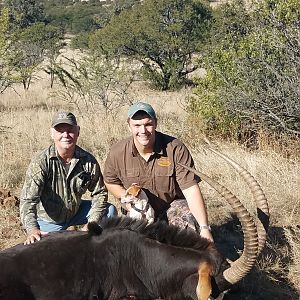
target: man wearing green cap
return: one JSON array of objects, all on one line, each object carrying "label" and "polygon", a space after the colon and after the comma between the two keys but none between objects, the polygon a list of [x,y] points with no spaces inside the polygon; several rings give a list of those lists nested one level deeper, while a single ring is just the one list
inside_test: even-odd
[{"label": "man wearing green cap", "polygon": [[[24,244],[29,244],[41,239],[42,235],[48,232],[63,230],[71,226],[85,224],[81,230],[87,230],[87,223],[91,221],[98,221],[105,216],[109,217],[116,214],[116,210],[114,206],[107,203],[107,191],[104,184],[102,174],[98,163],[94,156],[76,145],[80,130],[75,117],[72,113],[63,111],[55,114],[52,121],[50,133],[54,143],[37,155],[31,162],[26,173],[24,185],[21,193],[20,204],[20,214],[22,223],[27,232],[27,238]],[[88,191],[91,193],[92,201],[81,200],[82,195]]]},{"label": "man wearing green cap", "polygon": [[[149,201],[155,212],[155,218],[167,220],[168,212],[173,209],[181,212],[182,220],[190,211],[200,226],[200,235],[212,241],[212,237],[208,223],[206,210],[201,192],[198,185],[200,178],[196,176],[191,172],[180,166],[178,162],[191,167],[195,166],[193,160],[188,150],[184,144],[174,137],[169,136],[156,130],[157,124],[157,119],[156,114],[152,106],[147,103],[141,102],[137,102],[130,107],[128,111],[128,126],[132,136],[116,143],[111,148],[105,163],[104,172],[104,180],[108,190],[117,198],[122,199],[126,194],[126,190],[134,183],[142,187],[148,197]],[[184,206],[189,208],[188,212],[184,211]],[[128,211],[131,208],[126,205]]]}]

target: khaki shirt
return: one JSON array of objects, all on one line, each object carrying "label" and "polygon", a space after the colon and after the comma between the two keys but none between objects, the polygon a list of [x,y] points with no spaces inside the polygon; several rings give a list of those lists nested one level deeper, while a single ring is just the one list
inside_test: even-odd
[{"label": "khaki shirt", "polygon": [[132,136],[115,144],[111,148],[105,163],[104,172],[104,181],[110,184],[115,184],[122,185],[126,189],[133,183],[139,184],[145,191],[149,199],[151,205],[155,211],[157,216],[164,212],[170,207],[170,203],[174,200],[184,198],[182,191],[198,183],[201,179],[177,164],[178,162],[194,168],[194,163],[189,151],[184,144],[175,138],[156,131],[154,151],[147,162],[140,156],[134,144]]},{"label": "khaki shirt", "polygon": [[91,154],[77,146],[69,168],[68,173],[56,153],[55,145],[52,145],[33,158],[26,173],[25,180],[20,199],[20,214],[22,223],[26,230],[29,231],[34,228],[38,228],[37,218],[58,224],[67,222],[77,213],[81,200],[82,196],[87,190],[91,192],[92,201],[92,207],[90,212],[89,221],[98,221],[103,215],[105,211],[107,203],[107,192],[104,185],[103,179],[99,165],[95,158]]}]

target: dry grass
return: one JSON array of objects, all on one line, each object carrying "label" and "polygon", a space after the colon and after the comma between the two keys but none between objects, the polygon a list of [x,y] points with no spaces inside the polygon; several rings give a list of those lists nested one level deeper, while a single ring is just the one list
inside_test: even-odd
[{"label": "dry grass", "polygon": [[[269,202],[270,216],[269,240],[253,272],[241,284],[247,291],[247,295],[233,292],[229,299],[299,299],[299,291],[300,269],[299,258],[300,245],[299,241],[300,235],[300,175],[300,165],[297,159],[285,159],[270,149],[264,152],[260,151],[249,153],[237,145],[223,143],[214,145],[227,155],[251,172],[263,188]],[[232,168],[225,163],[220,158],[206,150],[205,145],[200,145],[194,155],[198,169],[206,173],[227,187],[239,197],[251,213],[255,216],[255,207],[249,189]],[[235,249],[242,249],[242,239],[241,234],[236,232],[237,226],[233,227],[230,207],[213,191],[204,183],[200,183],[207,202],[210,222],[216,226],[215,239],[218,243],[231,244],[230,239],[234,239]],[[253,281],[257,281],[259,276],[259,286],[253,285]],[[249,287],[254,289],[249,293]]]},{"label": "dry grass", "polygon": [[[299,299],[300,273],[300,204],[300,164],[297,154],[288,156],[280,154],[270,143],[264,147],[265,151],[255,151],[249,152],[236,144],[214,141],[217,147],[250,171],[262,186],[269,200],[271,219],[269,241],[256,267],[250,275],[239,285],[243,289],[234,289],[230,294],[230,299]],[[49,129],[50,121],[54,110],[70,109],[77,113],[81,129],[79,144],[94,153],[102,166],[111,143],[121,138],[128,135],[126,123],[126,105],[112,115],[106,115],[97,110],[93,114],[79,113],[69,103],[59,101],[52,96],[46,82],[41,80],[34,85],[27,93],[18,88],[18,94],[8,90],[0,99],[0,187],[9,189],[18,197],[29,161],[33,154],[50,144]],[[255,209],[248,189],[235,172],[219,158],[206,149],[205,145],[200,142],[201,138],[200,127],[194,128],[188,127],[185,122],[185,113],[182,108],[181,104],[190,92],[188,89],[177,92],[155,92],[141,82],[132,86],[131,95],[132,99],[142,99],[153,104],[157,111],[159,118],[159,129],[182,138],[191,149],[198,169],[214,178],[226,186],[240,197],[252,213]],[[221,198],[204,183],[200,184],[206,200],[210,221],[213,227],[216,240],[222,243],[238,243],[232,249],[230,244],[228,249],[234,252],[242,246],[242,238],[238,224],[231,215],[231,209]],[[17,207],[9,208],[0,207],[0,249],[6,248],[17,243],[23,234],[19,223]],[[199,134],[194,133],[199,129]]]}]

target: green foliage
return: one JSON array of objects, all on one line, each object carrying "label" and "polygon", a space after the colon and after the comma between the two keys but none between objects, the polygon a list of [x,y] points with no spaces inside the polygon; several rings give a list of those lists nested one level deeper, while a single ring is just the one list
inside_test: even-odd
[{"label": "green foliage", "polygon": [[134,6],[139,4],[142,2],[139,0],[116,0],[110,2],[110,5],[106,6],[107,8],[107,12],[109,20],[110,19],[114,16],[117,15],[119,15],[122,11],[130,9]]},{"label": "green foliage", "polygon": [[41,64],[44,60],[47,57],[51,63],[57,56],[63,44],[61,42],[63,37],[61,32],[55,27],[51,25],[46,25],[43,23],[36,23],[32,25],[20,31],[19,31],[13,46],[14,58],[13,62],[16,74],[19,74],[20,81],[22,82],[24,89],[28,89],[32,81],[34,73],[41,68]]},{"label": "green foliage", "polygon": [[89,48],[89,41],[91,33],[87,32],[83,32],[85,33],[80,33],[73,38],[72,38],[71,42],[71,46],[73,49],[77,49],[86,50]]},{"label": "green foliage", "polygon": [[123,10],[131,8],[135,4],[140,2],[140,0],[118,0],[109,2],[109,5],[104,5],[105,3],[98,0],[90,1],[72,1],[74,0],[64,1],[54,0],[48,1],[44,0],[43,3],[44,4],[47,21],[56,26],[59,26],[69,33],[75,34],[94,31],[96,29],[104,27],[114,15],[120,14]]},{"label": "green foliage", "polygon": [[[208,75],[205,79],[199,79],[199,84],[195,91],[195,99],[187,101],[189,111],[197,114],[199,118],[204,118],[209,132],[223,135],[226,127],[226,135],[229,131],[232,137],[244,135],[245,130],[255,135],[261,128],[270,132],[300,134],[300,105],[299,101],[300,93],[300,56],[299,52],[300,42],[300,13],[298,1],[291,0],[283,2],[278,0],[263,0],[250,7],[246,7],[241,1],[222,7],[215,15],[215,25],[211,35],[211,51],[205,53],[203,61]],[[214,126],[210,126],[211,120],[215,122]],[[235,120],[229,123],[228,120]]]},{"label": "green foliage", "polygon": [[158,87],[164,90],[176,88],[181,85],[187,74],[195,69],[191,58],[193,53],[200,50],[201,42],[205,37],[211,16],[210,8],[202,2],[190,0],[185,1],[181,0],[149,0],[140,5],[136,5],[130,10],[124,10],[119,15],[114,17],[108,25],[102,29],[98,30],[94,35],[91,42],[91,47],[95,53],[100,55],[119,56],[123,55],[131,57],[141,62],[144,67],[143,69],[144,75],[154,83]]},{"label": "green foliage", "polygon": [[80,32],[92,31],[100,27],[102,16],[104,10],[100,2],[96,4],[88,2],[71,2],[67,4],[58,1],[53,5],[52,1],[47,1],[49,2],[45,2],[45,12],[47,20],[52,25],[61,27],[64,30],[76,34]]},{"label": "green foliage", "polygon": [[[265,19],[268,23],[272,23],[272,20],[276,20],[276,21],[286,25],[296,23],[299,21],[300,9],[299,5],[299,1],[295,0],[282,1],[274,0],[266,0],[261,3],[258,0],[258,5],[260,12],[259,17],[261,21]],[[272,15],[269,13],[272,12]]]},{"label": "green foliage", "polygon": [[17,82],[22,82],[24,89],[28,89],[35,73],[42,68],[41,64],[47,57],[47,63],[51,66],[56,59],[63,44],[62,42],[63,36],[61,31],[57,28],[51,25],[46,25],[42,22],[36,21],[43,18],[41,6],[34,1],[10,0],[6,0],[0,14],[0,92],[2,92],[8,87]]},{"label": "green foliage", "polygon": [[5,0],[4,5],[9,8],[10,13],[11,21],[15,26],[19,27],[24,28],[33,24],[36,22],[43,22],[44,20],[43,10],[43,6],[38,2],[35,0]]},{"label": "green foliage", "polygon": [[15,81],[19,78],[16,72],[16,63],[15,65],[17,55],[15,51],[15,45],[18,38],[18,33],[13,31],[12,30],[12,26],[10,22],[10,17],[9,19],[10,14],[9,9],[6,7],[0,10],[0,93],[1,93],[8,88],[12,86]]},{"label": "green foliage", "polygon": [[0,51],[1,55],[0,57],[3,58],[4,56],[9,43],[9,13],[8,9],[4,9],[0,11]]},{"label": "green foliage", "polygon": [[8,50],[10,46],[9,20],[9,13],[8,9],[4,9],[0,11],[0,93],[2,93],[6,88],[10,86],[11,82],[10,77],[11,69],[9,65],[9,52]]},{"label": "green foliage", "polygon": [[210,74],[208,73],[204,79],[198,81],[198,86],[195,92],[195,95],[188,99],[188,105],[187,110],[190,119],[192,119],[194,123],[200,115],[205,122],[202,125],[202,130],[210,135],[220,135],[224,138],[237,138],[238,130],[240,123],[238,116],[234,115],[226,109],[222,100],[222,94],[220,90],[216,89],[216,82]]}]

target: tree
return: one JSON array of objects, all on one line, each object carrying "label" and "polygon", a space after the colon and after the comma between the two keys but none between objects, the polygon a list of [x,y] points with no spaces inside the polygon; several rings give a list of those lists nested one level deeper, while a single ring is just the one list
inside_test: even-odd
[{"label": "tree", "polygon": [[47,56],[49,59],[50,66],[58,55],[59,51],[63,45],[62,40],[63,37],[61,32],[55,27],[51,25],[46,25],[42,23],[36,23],[19,32],[18,38],[14,46],[13,50],[15,54],[14,65],[17,72],[23,85],[24,89],[28,89],[36,72],[42,68],[42,63]]},{"label": "tree", "polygon": [[99,30],[92,36],[90,45],[92,50],[100,55],[104,54],[112,57],[124,55],[136,59],[142,63],[144,75],[148,78],[158,87],[164,90],[172,88],[176,88],[182,84],[187,74],[196,68],[192,63],[192,54],[200,50],[201,42],[205,37],[211,16],[211,12],[210,8],[200,1],[186,0],[150,0],[138,5],[134,5],[132,9],[124,10],[118,15],[112,18],[111,22],[105,27]]},{"label": "tree", "polygon": [[13,71],[14,67],[11,63],[13,57],[13,53],[11,51],[11,47],[14,39],[13,35],[8,28],[10,27],[9,20],[9,11],[6,7],[0,11],[0,93],[3,93],[8,87],[12,85],[13,81]]},{"label": "tree", "polygon": [[45,47],[46,67],[43,69],[46,73],[50,75],[50,87],[52,88],[54,83],[55,77],[55,69],[57,68],[58,64],[57,65],[57,60],[60,54],[60,50],[65,46],[64,38],[62,30],[61,32],[57,27],[51,25],[47,25],[46,30],[48,38],[47,43]]},{"label": "tree", "polygon": [[40,3],[35,0],[5,0],[4,3],[6,7],[8,7],[11,15],[12,23],[13,23],[19,27],[24,28],[38,22],[44,21],[43,7]]},{"label": "tree", "polygon": [[135,5],[137,5],[141,3],[141,0],[115,0],[107,7],[109,12],[110,12],[110,18],[114,16],[115,15],[119,15],[123,10],[127,10],[132,8]]},{"label": "tree", "polygon": [[82,109],[95,113],[95,111],[104,111],[105,115],[119,112],[119,108],[131,102],[128,96],[128,90],[133,80],[135,74],[135,70],[123,60],[122,62],[115,60],[113,61],[91,56],[84,55],[78,60],[66,58],[67,62],[62,66],[57,66],[56,70],[56,76],[60,79],[61,88],[56,90],[56,96],[69,103],[75,105],[78,110]]},{"label": "tree", "polygon": [[300,88],[300,56],[299,52],[300,44],[300,17],[299,2],[295,0],[282,1],[278,0],[264,0],[256,2],[250,7],[245,5],[243,1],[237,1],[222,7],[216,16],[216,30],[212,31],[211,50],[205,56],[203,62],[207,71],[207,76],[203,79],[199,79],[197,88],[194,97],[188,101],[188,108],[191,114],[205,120],[208,132],[240,137],[245,135],[254,141],[259,130],[264,130],[270,133],[300,134]]},{"label": "tree", "polygon": [[53,1],[45,2],[45,13],[47,21],[54,26],[58,26],[70,33],[74,33],[75,34],[85,32],[93,31],[103,26],[101,25],[107,22],[107,17],[106,8],[102,7],[103,2],[79,1],[72,1],[68,4],[60,2],[53,5]]}]

